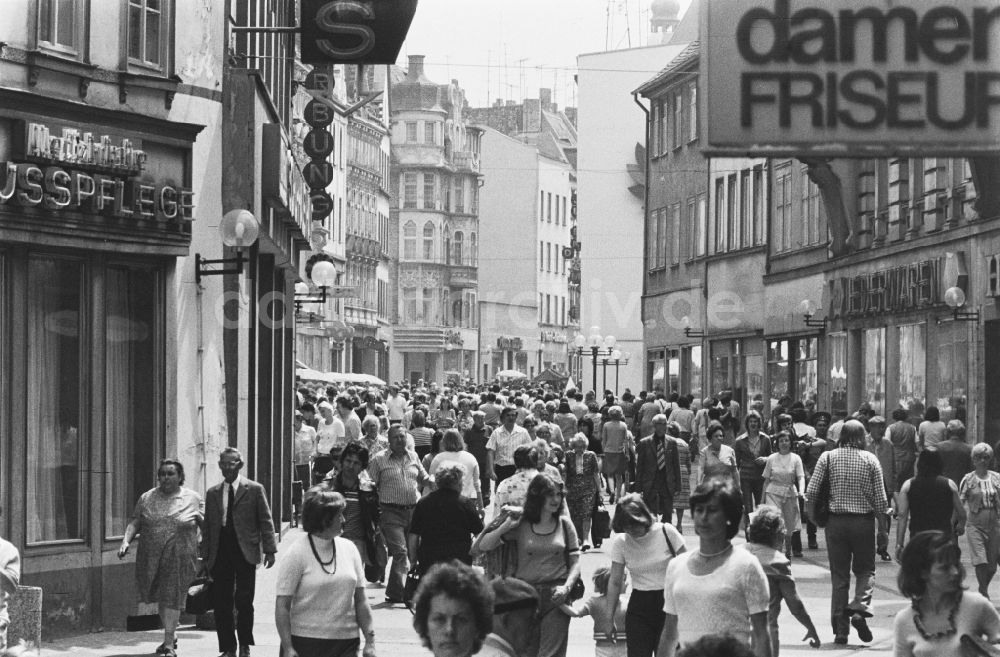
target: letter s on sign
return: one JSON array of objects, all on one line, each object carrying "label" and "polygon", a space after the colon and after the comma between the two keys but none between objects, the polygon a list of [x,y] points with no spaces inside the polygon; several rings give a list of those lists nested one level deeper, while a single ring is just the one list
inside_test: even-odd
[{"label": "letter s on sign", "polygon": [[327,55],[333,58],[341,58],[352,59],[362,57],[367,54],[375,47],[375,36],[371,27],[364,25],[355,25],[334,21],[335,17],[341,17],[346,14],[356,13],[366,19],[373,19],[376,15],[370,3],[352,0],[334,0],[323,5],[316,14],[315,21],[317,26],[324,32],[334,35],[350,36],[359,40],[359,44],[349,48],[336,47],[329,39],[321,39],[316,42],[316,46]]}]

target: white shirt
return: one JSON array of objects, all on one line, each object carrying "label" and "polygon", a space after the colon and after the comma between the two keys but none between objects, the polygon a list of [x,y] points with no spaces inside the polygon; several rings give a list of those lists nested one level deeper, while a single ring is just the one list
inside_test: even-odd
[{"label": "white shirt", "polygon": [[389,396],[386,400],[387,415],[390,420],[402,420],[405,414],[407,402],[406,398],[401,395],[394,396]]},{"label": "white shirt", "polygon": [[242,477],[238,474],[236,478],[231,484],[227,482],[223,481],[222,500],[223,508],[222,523],[225,527],[228,511],[228,503],[229,487],[231,486],[233,490],[234,499],[240,488]]},{"label": "white shirt", "polygon": [[[685,539],[672,525],[655,522],[644,537],[636,539],[626,533],[614,534],[611,543],[611,562],[623,564],[627,568],[632,581],[633,590],[651,591],[663,589],[666,569],[674,554],[685,548]],[[670,546],[666,544],[669,536]],[[669,550],[672,545],[673,553]]]}]

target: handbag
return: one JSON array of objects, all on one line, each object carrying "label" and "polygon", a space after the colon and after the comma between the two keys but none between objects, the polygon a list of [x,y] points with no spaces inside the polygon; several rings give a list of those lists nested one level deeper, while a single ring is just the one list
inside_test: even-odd
[{"label": "handbag", "polygon": [[485,535],[497,529],[506,519],[509,514],[503,510],[476,538],[471,546],[470,553],[474,559],[474,565],[483,567],[487,579],[512,576],[517,568],[517,540],[502,540],[498,546],[490,550],[483,550],[480,545]]},{"label": "handbag", "polygon": [[202,615],[213,609],[212,580],[207,577],[197,577],[188,588],[188,592],[185,602],[185,613],[193,615]]},{"label": "handbag", "polygon": [[611,534],[610,519],[610,514],[603,504],[594,509],[592,516],[592,520],[591,533],[596,547],[600,547],[604,539],[609,539]]},{"label": "handbag", "polygon": [[817,526],[821,528],[825,528],[828,522],[830,513],[829,505],[830,497],[830,475],[829,468],[827,468],[812,507],[812,512],[810,520]]},{"label": "handbag", "polygon": [[409,606],[413,600],[421,582],[421,576],[416,568],[411,568],[406,577],[404,585],[403,596],[403,601],[405,605]]},{"label": "handbag", "polygon": [[[571,603],[582,598],[585,593],[585,585],[581,576],[577,578],[567,595],[566,601]],[[572,523],[569,519],[562,517],[560,520],[563,530],[565,541],[568,534],[567,525]],[[569,566],[568,555],[568,551],[566,555],[567,561],[567,566]]]},{"label": "handbag", "polygon": [[960,645],[962,653],[965,657],[1000,657],[1000,649],[996,646],[975,635],[966,633],[960,637]]}]

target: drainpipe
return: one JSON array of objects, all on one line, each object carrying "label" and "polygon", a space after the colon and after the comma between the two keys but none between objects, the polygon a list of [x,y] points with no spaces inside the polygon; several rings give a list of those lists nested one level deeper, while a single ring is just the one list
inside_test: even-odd
[{"label": "drainpipe", "polygon": [[[648,211],[650,194],[651,162],[649,155],[650,139],[650,110],[640,102],[638,93],[634,91],[632,95],[635,103],[645,115],[645,131],[644,140],[645,150],[644,175],[643,224],[643,261],[642,282],[643,300],[646,296],[648,279],[646,274],[649,264],[646,260],[648,249],[645,243],[646,229],[646,223],[648,219]],[[642,363],[646,361],[645,346],[645,335],[643,335],[643,344]],[[642,321],[642,313],[644,309],[640,306],[640,321]],[[645,366],[640,364],[640,371],[644,370]],[[645,325],[643,323],[643,332]]]}]

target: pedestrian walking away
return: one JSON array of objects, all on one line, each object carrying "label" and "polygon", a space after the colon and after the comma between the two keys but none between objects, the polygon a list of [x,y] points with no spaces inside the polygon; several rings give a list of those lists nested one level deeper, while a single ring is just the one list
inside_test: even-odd
[{"label": "pedestrian walking away", "polygon": [[239,450],[228,446],[220,455],[219,465],[224,481],[210,488],[206,494],[205,517],[205,535],[202,541],[203,566],[213,579],[214,612],[219,649],[224,657],[235,657],[238,643],[240,657],[248,657],[253,644],[254,602],[256,569],[263,559],[266,569],[274,566],[276,550],[275,532],[270,509],[263,486],[240,475],[244,463]]},{"label": "pedestrian walking away", "polygon": [[[848,420],[841,429],[839,447],[820,456],[807,490],[807,512],[811,517],[815,512],[815,505],[824,482],[829,484],[829,520],[825,531],[832,583],[831,602],[831,622],[837,644],[847,644],[850,625],[854,627],[863,642],[870,642],[873,637],[865,619],[871,616],[871,602],[875,572],[876,530],[876,514],[885,513],[888,507],[882,471],[877,458],[864,450],[865,428],[858,420]],[[855,576],[855,596],[849,598],[851,573]]]}]

